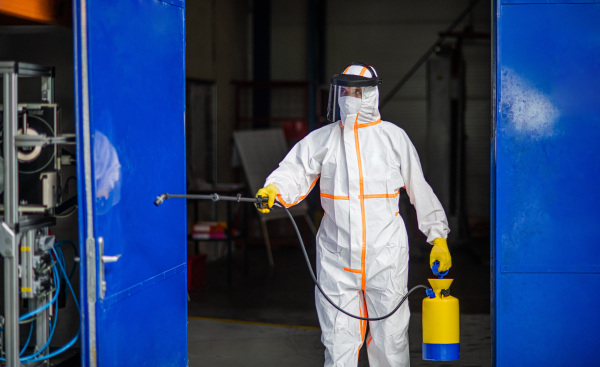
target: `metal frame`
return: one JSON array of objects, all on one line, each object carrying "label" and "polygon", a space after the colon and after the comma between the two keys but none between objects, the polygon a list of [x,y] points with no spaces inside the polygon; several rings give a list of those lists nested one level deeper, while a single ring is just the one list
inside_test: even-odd
[{"label": "metal frame", "polygon": [[492,0],[490,20],[491,18],[491,30],[491,102],[490,107],[491,125],[490,129],[491,135],[490,139],[491,143],[490,150],[490,244],[490,274],[491,284],[490,301],[491,337],[492,361],[496,360],[497,348],[496,350],[497,337],[495,328],[497,313],[495,307],[497,298],[496,259],[496,229],[495,225],[496,221],[496,147],[497,95],[497,62],[496,64],[498,35],[497,32],[497,10],[498,0]]},{"label": "metal frame", "polygon": [[[79,157],[83,157],[84,165],[77,163],[77,175],[83,184],[78,183],[79,221],[79,231],[80,237],[85,236],[79,243],[80,262],[80,302],[82,309],[81,320],[81,365],[85,367],[96,365],[95,305],[96,297],[95,281],[96,277],[95,241],[93,235],[93,217],[90,185],[91,185],[90,169],[91,163],[90,151],[89,116],[89,105],[87,20],[87,0],[78,0],[73,2],[73,32],[75,87],[75,116],[77,153]],[[81,129],[78,121],[81,121]]]},{"label": "metal frame", "polygon": [[4,210],[5,216],[2,225],[3,239],[8,248],[3,251],[4,263],[5,348],[6,360],[6,367],[21,367],[19,356],[19,298],[18,251],[17,253],[19,216],[18,207],[18,171],[17,148],[15,142],[18,126],[18,77],[42,77],[42,99],[49,103],[53,103],[54,89],[54,68],[31,64],[11,61],[0,62],[0,73],[3,79],[4,97],[3,103],[4,109],[4,124],[3,128],[4,146],[4,179],[5,183],[4,194]]}]

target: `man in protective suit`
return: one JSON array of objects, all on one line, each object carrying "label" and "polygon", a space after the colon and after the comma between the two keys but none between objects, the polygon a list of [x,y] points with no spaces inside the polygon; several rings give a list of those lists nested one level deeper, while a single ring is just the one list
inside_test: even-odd
[{"label": "man in protective suit", "polygon": [[[326,294],[340,307],[346,311],[364,317],[378,317],[389,313],[407,292],[408,262],[408,240],[403,220],[399,215],[399,190],[404,187],[416,209],[419,227],[433,246],[430,257],[430,264],[438,260],[440,273],[450,268],[451,260],[446,241],[449,230],[444,210],[424,177],[416,150],[404,130],[380,118],[378,86],[381,82],[374,68],[362,63],[352,63],[342,73],[333,77],[329,95],[328,118],[333,123],[314,131],[294,146],[276,170],[266,179],[265,186],[256,193],[268,199],[268,208],[272,207],[276,198],[283,206],[293,206],[305,198],[320,178],[321,203],[325,212],[317,236],[317,278]],[[335,309],[315,287],[316,303],[325,348],[325,366],[357,366],[359,351],[365,340],[367,322],[352,318]],[[370,367],[409,366],[408,328],[410,312],[406,302],[396,313],[385,320],[370,322],[366,341]],[[270,209],[258,209],[266,213]]]}]

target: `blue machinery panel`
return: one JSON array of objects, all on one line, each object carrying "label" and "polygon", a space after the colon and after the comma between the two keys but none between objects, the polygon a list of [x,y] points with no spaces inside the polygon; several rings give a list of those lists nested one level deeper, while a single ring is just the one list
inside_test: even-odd
[{"label": "blue machinery panel", "polygon": [[492,254],[494,354],[494,366],[598,366],[600,315],[599,309],[600,265],[598,260],[600,213],[600,76],[600,4],[584,4],[592,1],[563,1],[562,5],[551,1],[527,1],[508,0],[495,2],[494,51],[495,77],[494,139],[492,145],[492,219],[495,223],[492,238]]},{"label": "blue machinery panel", "polygon": [[[74,4],[75,24],[75,64],[77,120],[79,217],[80,229],[81,279],[90,279],[86,268],[90,253],[86,239],[89,229],[93,229],[96,285],[81,281],[82,304],[87,307],[83,314],[82,345],[82,365],[115,366],[187,366],[186,225],[185,201],[175,201],[157,209],[153,204],[154,197],[163,192],[185,192],[185,47],[184,0],[142,0],[136,1],[108,0],[75,0]],[[100,259],[102,241],[104,245],[104,255],[121,255],[117,262],[105,263],[106,292],[102,292]],[[85,165],[86,142],[91,163]],[[90,180],[91,190],[86,190],[86,174]],[[90,304],[86,291],[96,300]],[[86,138],[86,126],[90,127]]]}]

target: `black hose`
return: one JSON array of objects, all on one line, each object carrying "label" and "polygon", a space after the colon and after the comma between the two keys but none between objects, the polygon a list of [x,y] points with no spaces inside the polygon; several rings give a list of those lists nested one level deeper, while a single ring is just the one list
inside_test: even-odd
[{"label": "black hose", "polygon": [[[296,233],[311,276],[315,284],[321,293],[329,303],[341,312],[353,318],[365,321],[379,321],[388,318],[398,310],[412,292],[419,288],[428,289],[429,287],[422,285],[413,286],[402,298],[396,307],[390,312],[384,316],[372,318],[359,316],[351,314],[335,304],[326,294],[323,290],[312,269],[312,266],[299,230],[293,217],[287,208],[279,203],[274,204],[284,209],[294,227]],[[173,195],[165,193],[156,198],[154,204],[157,206],[161,205],[165,200],[172,198],[180,198],[200,200],[210,200],[214,201],[225,200],[231,201],[257,203],[262,205],[266,204],[266,197],[250,198],[242,198],[239,194],[235,197],[227,196],[221,196],[217,194],[207,195]]]},{"label": "black hose", "polygon": [[285,210],[293,225],[300,243],[302,251],[304,256],[311,276],[315,284],[321,293],[329,303],[341,312],[353,318],[365,321],[379,321],[388,318],[398,310],[412,292],[420,288],[428,289],[429,287],[422,285],[418,285],[410,289],[403,297],[395,308],[390,312],[384,316],[371,318],[367,317],[363,317],[351,314],[335,304],[327,295],[323,290],[312,269],[312,266],[300,233],[296,223],[288,209],[284,206],[278,203],[274,203]]}]

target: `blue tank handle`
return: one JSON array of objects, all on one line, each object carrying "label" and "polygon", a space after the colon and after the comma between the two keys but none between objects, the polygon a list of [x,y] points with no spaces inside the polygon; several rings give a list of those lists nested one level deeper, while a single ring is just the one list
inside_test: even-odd
[{"label": "blue tank handle", "polygon": [[432,269],[433,272],[435,276],[436,276],[440,279],[441,279],[448,274],[449,270],[446,271],[441,273],[438,270],[440,263],[439,265],[439,261],[435,261],[433,266]]}]

